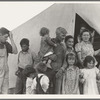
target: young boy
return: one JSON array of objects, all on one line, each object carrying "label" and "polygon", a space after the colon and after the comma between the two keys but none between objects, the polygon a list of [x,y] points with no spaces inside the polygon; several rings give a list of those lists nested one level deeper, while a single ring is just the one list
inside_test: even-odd
[{"label": "young boy", "polygon": [[[17,52],[17,48],[14,42],[12,33],[7,29],[3,27],[1,28],[0,29],[0,94],[7,94],[8,93],[9,83],[9,74],[8,59],[8,54],[10,53],[17,54],[18,50]],[[8,36],[11,42],[11,44],[10,44],[7,42]]]},{"label": "young boy", "polygon": [[[31,68],[33,67],[28,67],[24,69],[26,70],[22,71],[25,73],[23,74],[27,76],[26,85],[26,94],[43,94],[41,93],[45,94],[44,93],[46,94],[47,91],[49,86],[49,79],[47,75],[45,75],[45,70],[46,72],[47,68],[46,64],[45,64],[41,62],[36,65],[36,72],[35,69]],[[37,87],[38,84],[42,85],[40,86],[42,87]],[[37,76],[39,80],[37,82]]]},{"label": "young boy", "polygon": [[[32,89],[34,91],[34,94],[47,94],[48,93],[48,89],[49,89],[49,82],[50,82],[49,77],[45,73],[47,71],[47,65],[45,63],[41,62],[36,65],[37,77],[36,77],[33,79]],[[40,81],[40,84],[43,91],[43,92],[40,90],[40,91],[39,90],[38,91],[36,87],[37,87],[37,82],[39,82],[37,81],[37,77],[38,77],[39,81]],[[44,93],[43,93],[44,92]]]},{"label": "young boy", "polygon": [[34,63],[36,59],[36,54],[29,49],[29,40],[25,38],[23,38],[20,42],[21,49],[23,49],[19,52],[18,59],[18,71],[16,73],[17,77],[18,75],[17,79],[15,91],[15,94],[21,94],[25,93],[25,82],[26,80],[23,74],[22,73],[22,72],[25,68],[27,65],[32,66],[34,66]]},{"label": "young boy", "polygon": [[36,75],[36,70],[32,67],[28,65],[24,70],[23,73],[23,75],[27,77],[26,80],[26,94],[34,94],[34,90],[33,92],[31,85],[32,87],[33,81],[33,79],[36,77],[37,73]]}]

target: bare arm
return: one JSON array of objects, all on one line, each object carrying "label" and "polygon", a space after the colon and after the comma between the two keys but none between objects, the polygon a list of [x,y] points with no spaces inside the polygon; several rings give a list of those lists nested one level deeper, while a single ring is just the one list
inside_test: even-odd
[{"label": "bare arm", "polygon": [[78,60],[81,65],[80,67],[84,68],[83,65],[81,58],[81,52],[79,52],[77,53],[78,59]]},{"label": "bare arm", "polygon": [[53,42],[52,42],[50,37],[46,37],[46,40],[45,41],[50,45],[55,47],[57,45]]},{"label": "bare arm", "polygon": [[94,54],[94,55],[98,55],[100,53],[100,49],[99,49],[95,51]]},{"label": "bare arm", "polygon": [[13,35],[12,32],[9,32],[9,36],[11,43],[12,48],[12,52],[13,54],[17,54],[18,52],[18,51],[13,39]]},{"label": "bare arm", "polygon": [[91,34],[92,38],[91,42],[93,45],[94,39],[95,29]]}]

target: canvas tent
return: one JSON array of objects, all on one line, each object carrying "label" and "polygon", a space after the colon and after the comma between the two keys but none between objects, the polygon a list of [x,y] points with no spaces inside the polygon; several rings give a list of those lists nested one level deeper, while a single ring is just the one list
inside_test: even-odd
[{"label": "canvas tent", "polygon": [[[14,39],[18,49],[19,52],[20,50],[20,46],[19,44],[21,39],[24,38],[28,38],[30,41],[30,46],[34,51],[34,52],[38,53],[40,45],[40,38],[39,34],[40,28],[45,26],[46,27],[50,29],[50,35],[51,37],[55,37],[55,32],[56,28],[60,26],[65,28],[68,32],[68,34],[74,35],[75,15],[76,13],[82,17],[85,21],[99,33],[100,33],[99,23],[100,21],[100,4],[90,4],[84,3],[80,4],[76,3],[63,3],[59,4],[55,4],[50,7],[36,16],[31,19],[18,27],[12,31],[14,35]],[[15,72],[17,68],[17,56],[19,55],[10,55],[9,58],[9,62],[8,60],[10,72],[10,88],[15,87],[16,79]]]}]

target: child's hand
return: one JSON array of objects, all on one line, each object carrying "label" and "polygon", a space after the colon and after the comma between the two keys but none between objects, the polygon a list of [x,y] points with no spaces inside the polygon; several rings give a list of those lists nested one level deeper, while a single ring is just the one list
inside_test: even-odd
[{"label": "child's hand", "polygon": [[61,76],[63,72],[63,70],[61,68],[56,74],[56,78],[62,77]]},{"label": "child's hand", "polygon": [[54,44],[55,47],[57,47],[57,44]]},{"label": "child's hand", "polygon": [[100,71],[97,75],[97,79],[100,80]]},{"label": "child's hand", "polygon": [[84,83],[86,80],[84,78],[79,81],[82,83]]},{"label": "child's hand", "polygon": [[80,78],[81,79],[82,79],[84,75],[82,72],[79,76]]},{"label": "child's hand", "polygon": [[42,61],[46,61],[50,58],[47,57],[44,57],[43,56]]}]

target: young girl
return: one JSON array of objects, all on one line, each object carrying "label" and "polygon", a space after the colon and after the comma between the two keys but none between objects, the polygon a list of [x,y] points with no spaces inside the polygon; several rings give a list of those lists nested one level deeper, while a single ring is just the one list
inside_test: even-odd
[{"label": "young girl", "polygon": [[41,42],[40,46],[41,44],[39,54],[40,59],[42,59],[45,54],[51,51],[52,52],[53,52],[53,48],[51,47],[56,47],[57,45],[51,41],[51,38],[49,36],[49,29],[46,28],[46,27],[42,27],[44,28],[41,28],[40,33],[41,38]]},{"label": "young girl", "polygon": [[66,61],[68,65],[68,66],[63,75],[62,91],[62,94],[79,94],[78,81],[79,83],[79,69],[76,65],[75,67],[76,59],[75,53],[68,53],[66,57]]},{"label": "young girl", "polygon": [[83,76],[83,77],[82,81],[83,79],[82,83],[84,84],[83,89],[83,94],[88,95],[90,95],[95,94],[93,95],[99,94],[98,91],[96,80],[97,77],[100,77],[99,69],[95,66],[95,59],[91,56],[87,56],[84,61],[83,63],[85,67],[84,69],[81,69],[81,73]]}]

